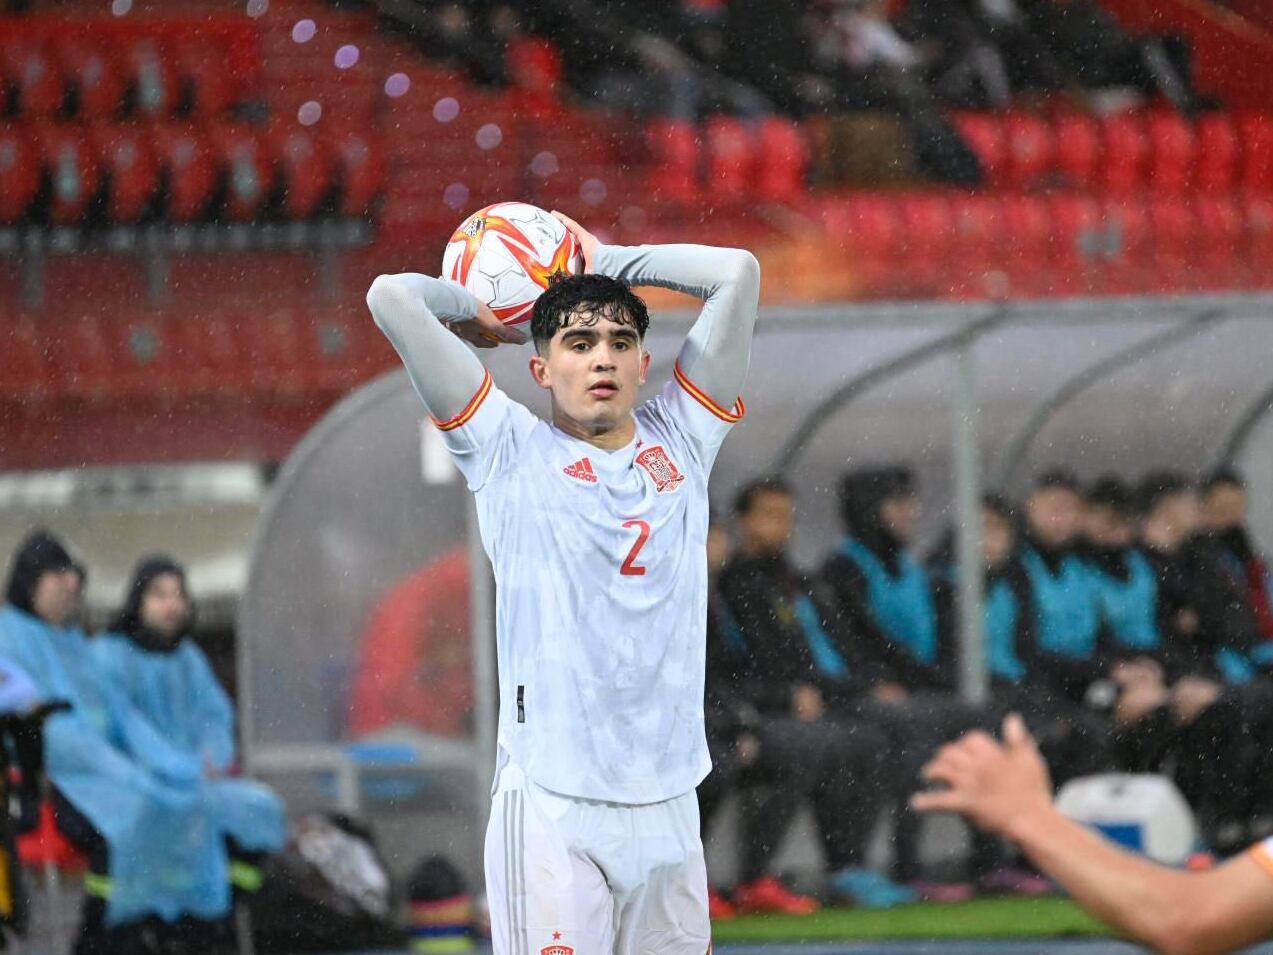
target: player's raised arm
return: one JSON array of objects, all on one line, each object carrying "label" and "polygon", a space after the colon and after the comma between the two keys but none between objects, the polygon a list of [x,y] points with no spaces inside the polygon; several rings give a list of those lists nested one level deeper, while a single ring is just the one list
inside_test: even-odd
[{"label": "player's raised arm", "polygon": [[731,408],[740,394],[747,373],[754,327],[757,316],[760,284],[759,266],[754,256],[746,250],[686,244],[653,245],[629,247],[603,245],[569,218],[556,214],[579,239],[588,270],[623,280],[633,286],[656,286],[683,292],[704,300],[704,307],[688,336],[678,358],[678,369],[700,390],[722,407]]},{"label": "player's raised arm", "polygon": [[524,340],[520,333],[507,328],[462,286],[416,273],[378,276],[367,293],[367,303],[377,324],[401,357],[415,389],[431,416],[443,422],[460,414],[483,385],[487,374],[479,359],[461,342],[461,338],[478,347],[493,347],[501,342],[518,343]]}]

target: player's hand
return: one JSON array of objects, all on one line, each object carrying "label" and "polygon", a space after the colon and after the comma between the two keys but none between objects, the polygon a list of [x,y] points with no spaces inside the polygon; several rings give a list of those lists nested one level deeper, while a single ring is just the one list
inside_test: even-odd
[{"label": "player's hand", "polygon": [[1168,702],[1168,692],[1164,684],[1152,682],[1137,682],[1126,686],[1119,695],[1114,707],[1113,715],[1116,722],[1125,726],[1133,725]]},{"label": "player's hand", "polygon": [[592,273],[595,253],[600,243],[596,236],[589,232],[577,222],[560,212],[553,210],[550,214],[561,222],[565,227],[575,238],[578,243],[583,257],[585,273]]},{"label": "player's hand", "polygon": [[522,344],[528,339],[522,332],[504,325],[494,314],[488,306],[479,302],[477,308],[477,317],[469,321],[447,323],[447,327],[460,338],[478,348],[492,348],[502,344]]},{"label": "player's hand", "polygon": [[1173,688],[1171,696],[1172,709],[1178,723],[1184,725],[1191,723],[1205,710],[1214,704],[1220,696],[1221,689],[1218,684],[1208,679],[1196,677],[1184,677]]},{"label": "player's hand", "polygon": [[974,731],[942,747],[933,759],[921,769],[921,778],[946,788],[912,794],[910,805],[920,812],[947,811],[959,813],[987,832],[1010,836],[1015,823],[1031,815],[1048,810],[1051,804],[1051,786],[1047,768],[1020,715],[1013,712],[1003,723],[1003,743],[998,742],[985,732]]}]

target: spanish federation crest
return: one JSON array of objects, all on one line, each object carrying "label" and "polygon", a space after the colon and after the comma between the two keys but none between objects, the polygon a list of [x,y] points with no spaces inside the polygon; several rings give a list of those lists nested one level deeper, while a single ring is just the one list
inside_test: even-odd
[{"label": "spanish federation crest", "polygon": [[653,445],[640,452],[634,460],[650,475],[655,484],[658,493],[673,491],[684,481],[684,477],[661,445]]}]

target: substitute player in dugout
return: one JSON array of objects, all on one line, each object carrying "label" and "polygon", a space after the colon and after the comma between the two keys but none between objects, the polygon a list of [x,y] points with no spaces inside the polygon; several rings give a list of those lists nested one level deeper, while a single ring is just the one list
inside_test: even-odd
[{"label": "substitute player in dugout", "polygon": [[[557,216],[579,241],[588,274],[562,279],[537,299],[531,324],[536,350],[529,367],[536,384],[551,392],[551,424],[500,391],[477,358],[448,329],[478,347],[525,340],[458,285],[414,274],[379,277],[368,292],[369,308],[401,358],[477,500],[481,535],[496,576],[497,649],[501,708],[492,813],[486,839],[486,877],[496,955],[702,955],[710,946],[706,877],[695,788],[710,770],[703,723],[707,578],[708,478],[720,444],[744,412],[739,394],[746,375],[759,295],[759,266],[748,252],[691,245],[604,247],[576,222]],[[649,313],[629,285],[690,292],[706,303],[679,355],[675,373],[656,397],[636,406],[650,361],[642,346]]]}]

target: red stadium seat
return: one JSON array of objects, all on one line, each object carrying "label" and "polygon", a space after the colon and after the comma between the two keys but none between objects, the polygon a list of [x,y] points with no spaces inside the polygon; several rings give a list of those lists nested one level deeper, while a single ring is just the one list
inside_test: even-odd
[{"label": "red stadium seat", "polygon": [[692,202],[699,193],[698,172],[700,142],[694,126],[690,123],[668,120],[656,120],[646,126],[646,138],[650,159],[648,190],[654,198],[675,202]]},{"label": "red stadium seat", "polygon": [[1056,170],[1066,187],[1078,189],[1087,189],[1093,184],[1101,155],[1100,127],[1094,119],[1089,116],[1080,114],[1068,114],[1057,119],[1053,125],[1056,147]]},{"label": "red stadium seat", "polygon": [[506,42],[504,56],[510,92],[522,115],[541,116],[555,114],[561,111],[560,97],[564,70],[561,54],[557,46],[549,40],[527,35],[514,35]]},{"label": "red stadium seat", "polygon": [[1052,262],[1055,279],[1055,291],[1065,294],[1089,294],[1099,289],[1106,247],[1105,224],[1100,206],[1089,195],[1063,194],[1052,198],[1050,202],[1053,241]]},{"label": "red stadium seat", "polygon": [[1001,294],[1003,290],[995,276],[1001,272],[1003,252],[1003,220],[998,199],[992,196],[958,195],[950,201],[953,220],[953,238],[950,261],[955,294],[960,297],[981,297]]},{"label": "red stadium seat", "polygon": [[333,180],[331,159],[320,140],[304,127],[290,124],[271,129],[266,138],[266,145],[282,177],[284,212],[291,219],[307,219],[314,215],[331,192]]},{"label": "red stadium seat", "polygon": [[317,336],[315,323],[296,315],[291,307],[283,306],[265,310],[254,318],[251,335],[245,354],[251,370],[251,389],[256,394],[287,399],[296,399],[304,396],[311,384],[317,349]]},{"label": "red stadium seat", "polygon": [[1106,225],[1106,253],[1108,261],[1106,284],[1108,292],[1124,294],[1149,291],[1154,287],[1153,278],[1151,228],[1143,200],[1138,197],[1114,196],[1105,201],[1104,218]]},{"label": "red stadium seat", "polygon": [[114,56],[90,37],[73,34],[58,35],[54,51],[61,69],[74,92],[77,116],[84,119],[110,118],[116,115],[123,105],[126,83]]},{"label": "red stadium seat", "polygon": [[197,127],[181,124],[157,124],[152,131],[166,199],[165,215],[169,220],[181,223],[202,221],[209,213],[209,207],[218,181],[218,167],[206,136]]},{"label": "red stadium seat", "polygon": [[905,195],[899,202],[902,229],[906,244],[905,271],[911,281],[914,295],[941,296],[948,292],[948,263],[954,236],[954,223],[949,202],[943,195]]},{"label": "red stadium seat", "polygon": [[1246,272],[1242,248],[1243,218],[1241,209],[1232,197],[1205,195],[1194,199],[1194,211],[1197,224],[1196,257],[1199,287],[1218,290],[1240,288],[1245,284]]},{"label": "red stadium seat", "polygon": [[1031,196],[1007,196],[1003,201],[1004,230],[1010,239],[1007,243],[1004,260],[1010,290],[1012,294],[1031,296],[1051,293],[1055,284],[1048,265],[1051,225],[1044,200]]},{"label": "red stadium seat", "polygon": [[705,123],[708,167],[706,185],[709,193],[720,199],[738,199],[749,190],[756,165],[756,154],[748,128],[742,121],[725,116],[714,116]]},{"label": "red stadium seat", "polygon": [[65,225],[79,223],[99,193],[101,182],[100,168],[83,128],[58,124],[40,126],[36,132],[45,166],[51,182],[49,217],[54,224]]},{"label": "red stadium seat", "polygon": [[241,222],[251,221],[259,215],[272,195],[275,179],[274,167],[269,161],[256,130],[249,126],[237,124],[215,125],[209,133],[213,148],[223,172],[225,187],[223,212],[229,220]]},{"label": "red stadium seat", "polygon": [[135,223],[143,219],[151,210],[159,185],[159,166],[152,148],[150,136],[140,127],[131,124],[94,127],[91,136],[92,144],[108,182],[107,211],[110,220],[119,223]]},{"label": "red stadium seat", "polygon": [[188,102],[193,116],[209,118],[223,114],[238,102],[240,95],[239,83],[227,62],[225,49],[213,40],[187,39],[172,47],[174,65],[183,90],[183,99]]},{"label": "red stadium seat", "polygon": [[1242,147],[1239,184],[1243,188],[1255,190],[1266,189],[1273,185],[1273,118],[1262,114],[1245,114],[1238,120],[1238,137]]},{"label": "red stadium seat", "polygon": [[1010,185],[1019,188],[1031,188],[1038,185],[1052,172],[1055,155],[1054,137],[1049,126],[1041,118],[1023,113],[1014,113],[1004,119],[1004,128],[1007,145],[1007,178]]},{"label": "red stadium seat", "polygon": [[1152,189],[1159,193],[1182,193],[1191,185],[1195,162],[1196,143],[1193,129],[1189,123],[1177,113],[1159,111],[1150,115],[1146,123],[1149,146],[1149,182]]},{"label": "red stadium seat", "polygon": [[16,126],[0,126],[0,224],[11,225],[20,221],[28,212],[39,191],[41,183],[41,164],[40,151],[23,128]]},{"label": "red stadium seat", "polygon": [[1204,192],[1223,192],[1232,188],[1236,180],[1239,154],[1239,141],[1232,118],[1225,113],[1209,113],[1199,119],[1196,126],[1197,146],[1197,160],[1194,183],[1197,190]]},{"label": "red stadium seat", "polygon": [[1256,287],[1269,287],[1269,276],[1273,274],[1273,198],[1267,194],[1249,193],[1241,199],[1244,224],[1244,241],[1247,263]]},{"label": "red stadium seat", "polygon": [[855,263],[859,284],[865,296],[874,297],[900,294],[908,283],[899,266],[903,260],[904,240],[899,208],[894,200],[873,194],[865,194],[826,202],[823,214],[828,243],[842,244],[850,250],[847,260]]},{"label": "red stadium seat", "polygon": [[65,80],[55,60],[42,45],[23,40],[17,40],[10,43],[0,44],[0,72],[6,77],[6,83],[16,94],[19,115],[29,119],[50,117],[62,108],[66,91]]},{"label": "red stadium seat", "polygon": [[1148,210],[1152,233],[1154,272],[1156,288],[1165,291],[1193,287],[1198,278],[1194,256],[1195,238],[1197,228],[1192,209],[1185,199],[1169,197],[1151,197]]},{"label": "red stadium seat", "polygon": [[1102,174],[1098,179],[1107,192],[1119,194],[1134,192],[1143,186],[1147,147],[1143,125],[1137,116],[1121,115],[1106,119],[1102,124],[1103,151]]},{"label": "red stadium seat", "polygon": [[31,318],[10,317],[0,324],[0,401],[13,404],[35,404],[49,396],[50,380],[47,345],[38,325]]},{"label": "red stadium seat", "polygon": [[159,43],[147,36],[134,41],[125,51],[122,65],[129,82],[134,106],[137,112],[145,118],[162,119],[170,116],[180,101],[181,95],[180,81],[174,66]]},{"label": "red stadium seat", "polygon": [[1008,149],[1002,123],[999,117],[993,114],[976,112],[966,112],[955,115],[954,122],[958,131],[976,155],[981,166],[987,183],[993,185],[998,184],[1005,178],[1008,162]]},{"label": "red stadium seat", "polygon": [[55,327],[48,329],[52,363],[61,396],[77,400],[100,401],[113,397],[117,356],[113,353],[109,336],[104,332],[102,320],[96,314],[82,313],[59,316]]},{"label": "red stadium seat", "polygon": [[759,125],[759,152],[757,192],[763,200],[778,202],[791,202],[805,194],[805,175],[809,160],[809,150],[800,126],[794,122],[777,118],[766,118]]},{"label": "red stadium seat", "polygon": [[244,394],[252,372],[240,342],[242,323],[204,308],[193,314],[174,315],[166,320],[163,334],[172,344],[172,359],[181,366],[182,374],[170,378],[177,397],[186,398]]},{"label": "red stadium seat", "polygon": [[340,184],[339,209],[342,216],[360,218],[370,214],[381,189],[384,172],[383,148],[381,143],[369,130],[349,129],[332,136],[332,154]]}]

